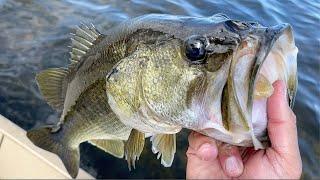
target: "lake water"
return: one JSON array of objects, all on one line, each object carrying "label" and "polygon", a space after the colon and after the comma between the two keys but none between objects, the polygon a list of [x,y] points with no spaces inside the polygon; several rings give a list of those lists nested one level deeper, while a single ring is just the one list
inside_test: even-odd
[{"label": "lake water", "polygon": [[[221,12],[232,18],[244,20],[254,20],[266,25],[274,25],[285,22],[290,23],[293,27],[296,40],[296,44],[299,49],[298,60],[298,68],[299,84],[294,111],[297,116],[300,149],[303,161],[303,178],[320,178],[319,164],[320,146],[319,140],[320,112],[320,83],[319,79],[320,75],[320,2],[316,0],[265,0],[240,0],[234,1],[210,0],[165,0],[134,0],[130,1],[112,0],[87,0],[83,1],[73,0],[54,0],[50,1],[36,0],[0,0],[0,113],[25,129],[29,129],[35,126],[56,121],[58,115],[45,103],[40,94],[34,79],[36,73],[50,67],[66,66],[69,58],[67,45],[70,45],[70,33],[74,27],[82,22],[91,22],[96,25],[101,32],[127,19],[149,13],[160,13],[197,16],[209,16]],[[135,171],[129,172],[125,161],[114,158],[85,143],[81,145],[81,167],[88,171],[97,178],[185,178],[185,152],[187,145],[187,130],[178,135],[177,144],[178,151],[172,168],[164,168],[151,152],[150,145],[145,149]]]}]

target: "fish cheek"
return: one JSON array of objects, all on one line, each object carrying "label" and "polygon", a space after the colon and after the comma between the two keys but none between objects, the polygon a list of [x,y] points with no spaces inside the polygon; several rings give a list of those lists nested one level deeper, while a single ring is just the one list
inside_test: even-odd
[{"label": "fish cheek", "polygon": [[201,75],[196,77],[192,80],[190,81],[188,89],[186,95],[186,106],[190,109],[195,100],[202,101],[206,88],[207,90],[208,82],[206,77],[205,79],[205,73],[204,73]]},{"label": "fish cheek", "polygon": [[210,72],[214,72],[218,70],[228,61],[230,57],[229,57],[232,53],[233,52],[229,51],[225,53],[218,53],[212,54],[208,57],[207,62],[205,65],[206,70]]},{"label": "fish cheek", "polygon": [[[176,59],[172,56],[169,58],[159,58],[158,61],[154,61],[150,62],[148,68],[146,68],[142,78],[143,97],[146,102],[151,109],[163,120],[169,123],[181,124],[181,119],[186,118],[185,113],[188,108],[186,104],[188,101],[188,89],[190,96],[193,90],[197,84],[190,85],[193,80],[197,77],[199,73],[198,69],[190,67],[187,65],[178,64],[182,59]],[[163,60],[163,63],[158,62]]]},{"label": "fish cheek", "polygon": [[148,68],[145,69],[142,78],[142,89],[143,98],[151,109],[157,113],[159,117],[160,116],[167,118],[174,116],[176,116],[178,111],[171,111],[174,109],[178,109],[177,102],[181,101],[180,97],[179,92],[183,92],[182,85],[180,87],[179,84],[181,83],[180,78],[178,74],[183,73],[179,69],[175,69],[173,65],[167,64],[150,63]]}]

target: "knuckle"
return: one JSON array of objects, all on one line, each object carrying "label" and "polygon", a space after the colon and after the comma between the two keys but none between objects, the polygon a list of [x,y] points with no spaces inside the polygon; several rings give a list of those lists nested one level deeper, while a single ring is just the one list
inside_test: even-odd
[{"label": "knuckle", "polygon": [[202,135],[194,131],[193,131],[189,134],[188,138],[189,144],[194,144],[196,139],[199,139]]},{"label": "knuckle", "polygon": [[192,142],[193,136],[193,130],[188,136],[188,140],[189,144]]},{"label": "knuckle", "polygon": [[193,134],[194,138],[198,138],[203,136],[203,135],[197,132],[193,131]]},{"label": "knuckle", "polygon": [[192,155],[194,155],[194,150],[193,149],[189,147],[187,151],[186,150],[186,155],[188,158]]}]

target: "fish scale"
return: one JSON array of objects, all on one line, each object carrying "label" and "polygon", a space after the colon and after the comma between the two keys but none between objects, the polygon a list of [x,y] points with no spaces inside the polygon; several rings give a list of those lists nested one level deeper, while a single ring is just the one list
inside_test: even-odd
[{"label": "fish scale", "polygon": [[118,139],[125,140],[128,138],[131,128],[124,125],[120,122],[112,112],[107,102],[107,97],[105,93],[104,80],[100,80],[89,87],[84,94],[78,98],[76,105],[71,109],[75,109],[68,114],[66,123],[64,124],[63,129],[68,135],[63,136],[68,137],[74,142],[72,144],[78,145],[82,142],[87,141],[93,139]]}]

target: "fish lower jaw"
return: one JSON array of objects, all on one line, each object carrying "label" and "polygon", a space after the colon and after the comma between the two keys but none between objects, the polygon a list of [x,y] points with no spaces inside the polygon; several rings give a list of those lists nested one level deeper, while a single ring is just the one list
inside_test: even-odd
[{"label": "fish lower jaw", "polygon": [[249,147],[253,146],[253,144],[251,134],[248,130],[248,132],[231,132],[227,130],[220,126],[215,126],[215,127],[199,130],[195,130],[198,132],[205,135],[213,138],[216,140],[226,143],[238,146],[245,146]]},{"label": "fish lower jaw", "polygon": [[[229,130],[225,128],[222,119],[220,108],[215,108],[217,109],[212,110],[214,109],[208,110],[202,109],[202,113],[198,115],[198,119],[199,125],[195,128],[188,128],[215,139],[219,141],[234,145],[240,146],[244,146],[249,147],[253,146],[252,135],[250,130],[238,129]],[[258,127],[263,129],[265,128],[263,125],[262,127]]]}]

